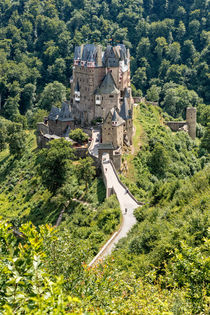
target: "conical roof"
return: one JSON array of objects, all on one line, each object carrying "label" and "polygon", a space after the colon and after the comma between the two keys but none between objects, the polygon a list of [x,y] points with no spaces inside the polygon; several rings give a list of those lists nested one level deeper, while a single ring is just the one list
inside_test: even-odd
[{"label": "conical roof", "polygon": [[126,122],[122,119],[118,113],[115,108],[112,108],[110,111],[112,115],[112,122],[116,124],[113,125],[118,126],[122,124]]},{"label": "conical roof", "polygon": [[74,56],[74,60],[78,60],[81,59],[81,46],[77,46],[75,47]]},{"label": "conical roof", "polygon": [[129,110],[129,106],[128,101],[126,97],[124,97],[123,104],[121,106],[120,112],[120,116],[125,120],[127,120],[131,118],[131,110]]},{"label": "conical roof", "polygon": [[126,98],[130,98],[130,94],[127,88],[125,88],[124,91],[124,97]]},{"label": "conical roof", "polygon": [[112,75],[111,72],[108,72],[104,78],[100,86],[96,89],[95,94],[112,94],[119,94],[120,92],[117,88]]}]

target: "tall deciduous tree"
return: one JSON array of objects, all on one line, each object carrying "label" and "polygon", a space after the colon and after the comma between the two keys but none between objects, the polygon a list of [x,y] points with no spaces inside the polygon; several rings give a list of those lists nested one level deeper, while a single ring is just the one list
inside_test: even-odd
[{"label": "tall deciduous tree", "polygon": [[41,177],[42,182],[53,194],[64,184],[68,177],[72,172],[72,168],[73,168],[71,160],[75,158],[73,150],[69,142],[62,138],[57,140],[53,140],[48,144],[48,148],[43,149],[38,153],[37,158],[38,173]]},{"label": "tall deciduous tree", "polygon": [[77,166],[77,172],[78,178],[80,181],[84,181],[86,186],[86,192],[96,173],[94,165],[93,167],[93,162],[92,158],[88,157],[84,159],[80,159],[79,163]]},{"label": "tall deciduous tree", "polygon": [[48,110],[50,110],[53,105],[57,105],[64,101],[66,97],[66,90],[65,86],[61,83],[57,81],[52,82],[54,83],[49,83],[44,89],[44,90],[41,95],[40,100],[38,104],[41,108]]}]

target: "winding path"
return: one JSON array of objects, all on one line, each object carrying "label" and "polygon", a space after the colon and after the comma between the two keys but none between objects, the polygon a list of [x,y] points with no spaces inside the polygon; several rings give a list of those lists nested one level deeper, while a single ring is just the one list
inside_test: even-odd
[{"label": "winding path", "polygon": [[[109,158],[109,154],[104,154],[102,162],[102,170],[106,184],[107,190],[115,193],[118,199],[122,213],[122,221],[120,229],[112,235],[112,236],[108,241],[103,247],[94,259],[90,262],[89,266],[93,266],[100,260],[104,258],[111,253],[118,241],[127,235],[127,234],[136,223],[136,219],[133,213],[134,209],[135,209],[141,205],[141,203],[138,203],[128,190],[125,185],[121,182],[119,178],[112,162]],[[100,135],[99,131],[93,130],[92,142],[89,150],[90,154],[98,157],[97,146],[98,148],[98,142],[95,141]]]}]

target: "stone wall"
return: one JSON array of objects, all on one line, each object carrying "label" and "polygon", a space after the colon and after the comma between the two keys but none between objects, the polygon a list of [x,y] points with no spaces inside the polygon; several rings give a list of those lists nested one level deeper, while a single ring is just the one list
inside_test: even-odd
[{"label": "stone wall", "polygon": [[[71,97],[73,106],[74,114],[76,115],[76,119],[81,120],[82,124],[86,123],[88,124],[96,117],[95,112],[95,97],[94,93],[96,89],[100,84],[106,73],[106,69],[102,67],[91,68],[79,66],[75,66],[73,73],[73,82],[71,86]],[[80,89],[80,102],[76,102],[74,98],[75,87],[78,81]]]},{"label": "stone wall", "polygon": [[183,125],[186,125],[186,121],[169,121],[164,123],[173,131],[177,131],[181,128],[185,126]]},{"label": "stone wall", "polygon": [[49,134],[55,134],[59,136],[63,136],[66,131],[67,128],[70,127],[70,129],[75,129],[74,122],[75,121],[68,121],[52,120],[48,120],[49,130]]},{"label": "stone wall", "polygon": [[49,134],[49,128],[48,124],[42,123],[44,122],[41,122],[37,123],[36,137],[37,143],[38,148],[42,148],[45,147],[46,143],[46,142],[43,136],[45,134]]},{"label": "stone wall", "polygon": [[105,119],[108,113],[112,108],[116,106],[119,108],[120,104],[119,102],[120,98],[120,94],[111,95],[107,94],[103,94],[102,97],[101,105],[95,105],[95,117],[101,117],[104,119]]}]

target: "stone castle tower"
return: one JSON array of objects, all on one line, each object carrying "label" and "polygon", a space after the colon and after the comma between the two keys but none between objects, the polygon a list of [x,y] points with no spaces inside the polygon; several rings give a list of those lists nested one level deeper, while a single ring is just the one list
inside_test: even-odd
[{"label": "stone castle tower", "polygon": [[127,98],[127,102],[130,110],[132,110],[132,99],[130,83],[130,57],[129,50],[124,45],[120,44],[114,47],[110,45],[103,51],[100,45],[86,44],[75,48],[74,58],[73,75],[71,79],[71,101],[72,113],[76,120],[83,125],[90,125],[91,121],[99,117],[105,119],[108,113],[113,107],[120,111],[125,97]]},{"label": "stone castle tower", "polygon": [[196,108],[192,107],[188,107],[186,111],[186,124],[187,122],[189,136],[194,140],[196,137]]}]

